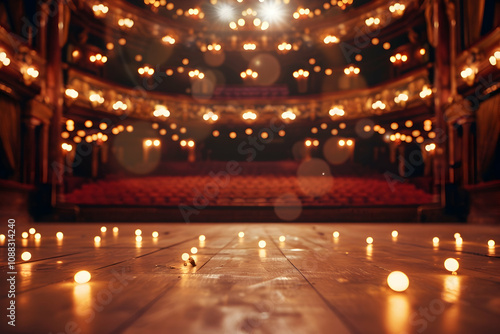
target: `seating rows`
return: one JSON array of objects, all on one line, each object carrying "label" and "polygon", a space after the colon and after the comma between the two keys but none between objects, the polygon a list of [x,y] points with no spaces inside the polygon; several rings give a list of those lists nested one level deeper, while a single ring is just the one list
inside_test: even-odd
[{"label": "seating rows", "polygon": [[[169,206],[188,205],[233,206],[259,206],[294,205],[299,199],[303,206],[363,206],[392,205],[414,205],[432,202],[432,196],[408,183],[387,183],[384,179],[368,177],[311,177],[255,175],[238,175],[228,178],[216,179],[209,176],[152,176],[137,178],[107,179],[85,184],[80,188],[66,195],[66,202],[85,205]],[[282,196],[293,193],[293,196]]]}]

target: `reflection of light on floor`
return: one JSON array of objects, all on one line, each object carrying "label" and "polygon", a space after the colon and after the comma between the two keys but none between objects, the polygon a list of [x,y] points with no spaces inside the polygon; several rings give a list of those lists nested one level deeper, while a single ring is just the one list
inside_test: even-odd
[{"label": "reflection of light on floor", "polygon": [[24,263],[20,265],[20,273],[22,281],[25,286],[30,284],[32,281],[32,263]]},{"label": "reflection of light on floor", "polygon": [[373,249],[373,245],[370,244],[366,246],[366,254],[367,260],[372,260]]},{"label": "reflection of light on floor", "polygon": [[[458,327],[461,318],[461,303],[459,303],[461,288],[461,277],[457,275],[449,275],[444,278],[443,287],[442,297],[443,301],[449,303],[453,304],[450,306],[442,307],[443,311],[440,313],[443,313],[443,323],[445,329],[450,333],[455,333],[460,331]],[[443,310],[446,309],[446,312]]]},{"label": "reflection of light on floor", "polygon": [[459,276],[455,275],[451,275],[453,276],[446,276],[444,280],[444,287],[442,295],[442,297],[445,302],[452,303],[457,302],[459,298],[460,294],[460,280]]},{"label": "reflection of light on floor", "polygon": [[488,251],[488,255],[491,256],[495,256],[495,248],[493,247],[489,247]]},{"label": "reflection of light on floor", "polygon": [[[74,321],[76,328],[74,328],[75,332],[87,333],[90,332],[89,324],[90,324],[96,315],[96,310],[93,309],[92,300],[92,289],[90,283],[80,284],[74,286],[73,291],[73,313],[75,316],[75,321]],[[106,291],[110,294],[109,290],[105,289],[103,290]]]},{"label": "reflection of light on floor", "polygon": [[91,295],[91,288],[90,284],[87,283],[83,284],[78,284],[74,286],[73,291],[73,307],[75,314],[81,317],[88,316],[92,312]]},{"label": "reflection of light on floor", "polygon": [[267,251],[264,249],[259,249],[259,257],[262,258],[266,258],[267,256]]},{"label": "reflection of light on floor", "polygon": [[410,333],[409,323],[410,313],[410,305],[406,295],[400,294],[392,294],[388,296],[387,301],[385,316],[385,326],[388,333]]}]

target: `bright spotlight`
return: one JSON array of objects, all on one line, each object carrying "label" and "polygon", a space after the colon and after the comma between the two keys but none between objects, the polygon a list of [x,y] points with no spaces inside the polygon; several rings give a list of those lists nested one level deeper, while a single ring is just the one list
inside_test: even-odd
[{"label": "bright spotlight", "polygon": [[231,21],[233,20],[235,16],[235,12],[234,8],[231,5],[224,3],[217,8],[218,15],[221,20],[227,21]]},{"label": "bright spotlight", "polygon": [[259,17],[260,17],[262,21],[273,22],[278,22],[283,20],[285,16],[285,14],[284,7],[280,3],[272,1],[268,1],[263,3],[259,11]]}]

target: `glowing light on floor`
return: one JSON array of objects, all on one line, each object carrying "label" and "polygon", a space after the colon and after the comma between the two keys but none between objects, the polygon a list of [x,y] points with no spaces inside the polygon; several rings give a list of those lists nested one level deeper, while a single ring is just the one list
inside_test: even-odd
[{"label": "glowing light on floor", "polygon": [[142,233],[143,232],[139,229],[137,229],[136,228],[135,233],[136,236],[140,236]]},{"label": "glowing light on floor", "polygon": [[389,287],[393,290],[397,292],[401,292],[406,290],[409,286],[409,279],[407,275],[400,271],[393,271],[388,275],[387,279],[387,283]]},{"label": "glowing light on floor", "polygon": [[116,233],[120,230],[119,229],[118,227],[113,227],[113,232]]},{"label": "glowing light on floor", "polygon": [[432,240],[432,241],[434,245],[438,245],[440,241],[441,240],[437,237],[434,237]]},{"label": "glowing light on floor", "polygon": [[456,245],[462,245],[463,243],[463,239],[461,237],[457,237],[455,241],[456,241]]},{"label": "glowing light on floor", "polygon": [[393,238],[399,237],[398,236],[398,231],[394,230],[391,234]]},{"label": "glowing light on floor", "polygon": [[34,237],[35,237],[36,240],[40,240],[41,238],[41,234],[39,233],[35,233]]},{"label": "glowing light on floor", "polygon": [[447,258],[444,263],[445,269],[451,272],[456,272],[459,268],[459,264],[457,260],[453,258]]},{"label": "glowing light on floor", "polygon": [[159,235],[160,234],[156,231],[155,230],[152,234],[153,239],[154,238],[157,238]]},{"label": "glowing light on floor", "polygon": [[337,231],[335,231],[334,230],[333,235],[334,238],[338,238],[340,235],[341,234]]},{"label": "glowing light on floor", "polygon": [[23,240],[24,239],[28,238],[29,234],[28,232],[23,232],[22,235]]},{"label": "glowing light on floor", "polygon": [[36,233],[36,229],[34,228],[30,228],[29,230],[29,234],[33,235],[34,234]]},{"label": "glowing light on floor", "polygon": [[264,240],[260,240],[258,244],[260,248],[265,248],[266,246],[266,242]]},{"label": "glowing light on floor", "polygon": [[99,236],[95,236],[94,239],[95,244],[96,243],[100,243],[101,241],[101,237]]},{"label": "glowing light on floor", "polygon": [[104,233],[105,232],[107,231],[107,228],[104,226],[103,225],[100,229],[100,231]]},{"label": "glowing light on floor", "polygon": [[181,255],[181,259],[184,261],[187,261],[189,258],[190,257],[188,253],[184,253]]},{"label": "glowing light on floor", "polygon": [[58,240],[62,240],[64,236],[62,232],[58,232],[56,233],[56,237]]},{"label": "glowing light on floor", "polygon": [[192,247],[190,251],[191,251],[192,254],[197,254],[198,250],[196,247]]},{"label": "glowing light on floor", "polygon": [[5,239],[5,235],[4,234],[0,234],[0,241],[4,241]]},{"label": "glowing light on floor", "polygon": [[369,244],[373,244],[373,240],[374,241],[372,237],[367,237],[366,239],[366,243]]},{"label": "glowing light on floor", "polygon": [[199,241],[205,241],[206,239],[205,235],[200,235],[199,237]]},{"label": "glowing light on floor", "polygon": [[243,232],[239,232],[238,235],[239,238],[243,238],[245,235],[245,233]]},{"label": "glowing light on floor", "polygon": [[280,236],[279,239],[280,242],[285,242],[286,238],[285,236]]},{"label": "glowing light on floor", "polygon": [[457,233],[454,234],[454,238],[456,239],[461,237],[461,234],[457,232]]},{"label": "glowing light on floor", "polygon": [[21,259],[24,261],[27,261],[31,259],[32,256],[31,253],[26,251],[27,252],[23,252],[21,255]]},{"label": "glowing light on floor", "polygon": [[89,282],[91,278],[91,274],[87,271],[85,270],[83,270],[78,272],[74,275],[74,279],[76,283],[83,284]]},{"label": "glowing light on floor", "polygon": [[137,235],[135,238],[136,242],[142,242],[143,239],[141,235]]},{"label": "glowing light on floor", "polygon": [[495,245],[495,241],[493,240],[489,240],[488,243],[489,248],[490,247],[494,247]]}]

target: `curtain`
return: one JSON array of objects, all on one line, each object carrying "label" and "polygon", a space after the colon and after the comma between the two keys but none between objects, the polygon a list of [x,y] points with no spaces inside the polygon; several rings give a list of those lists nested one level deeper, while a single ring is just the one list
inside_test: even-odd
[{"label": "curtain", "polygon": [[483,102],[476,113],[477,135],[477,152],[478,174],[480,180],[482,181],[484,176],[488,171],[494,159],[494,156],[500,135],[500,94],[497,95]]},{"label": "curtain", "polygon": [[485,7],[485,0],[463,0],[463,21],[464,43],[465,48],[472,46],[476,42],[477,42],[480,36]]},{"label": "curtain", "polygon": [[17,160],[20,144],[20,108],[18,103],[4,96],[0,95],[0,144],[2,147],[2,161],[5,161],[6,166],[10,171],[9,175],[13,173],[17,174],[19,170],[18,159]]}]

